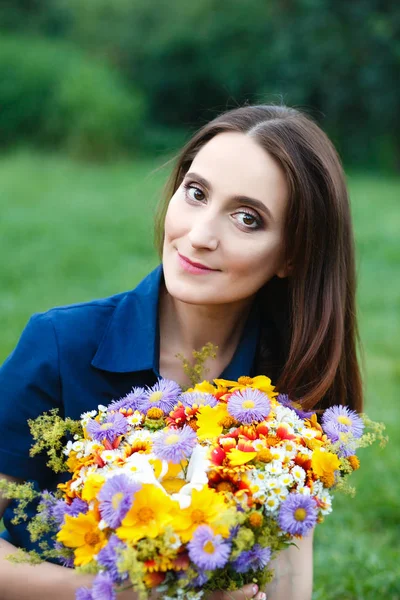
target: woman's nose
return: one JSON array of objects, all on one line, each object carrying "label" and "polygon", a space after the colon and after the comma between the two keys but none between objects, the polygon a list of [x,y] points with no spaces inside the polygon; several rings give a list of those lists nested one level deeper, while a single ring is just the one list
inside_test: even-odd
[{"label": "woman's nose", "polygon": [[199,249],[216,250],[219,245],[219,237],[214,223],[212,219],[202,218],[197,217],[188,234],[188,238],[193,248]]}]

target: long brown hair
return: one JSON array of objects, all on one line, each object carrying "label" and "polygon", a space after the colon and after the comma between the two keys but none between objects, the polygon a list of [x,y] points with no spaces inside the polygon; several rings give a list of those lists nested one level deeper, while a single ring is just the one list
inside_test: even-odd
[{"label": "long brown hair", "polygon": [[[281,339],[283,351],[276,381],[277,389],[302,402],[305,408],[323,408],[335,404],[344,404],[361,411],[363,398],[357,351],[358,337],[355,304],[355,267],[353,234],[349,202],[343,169],[335,148],[325,134],[309,117],[295,109],[282,106],[259,105],[236,108],[222,114],[201,128],[184,146],[177,158],[175,167],[166,185],[165,196],[160,205],[156,221],[156,244],[161,257],[164,232],[164,222],[169,200],[180,185],[198,151],[212,138],[221,132],[239,132],[250,136],[275,159],[285,173],[289,189],[288,209],[284,233],[287,258],[291,266],[291,275],[285,279],[272,278],[260,292],[265,317],[275,322]],[[268,341],[264,339],[259,350],[258,372],[270,375],[274,362],[274,349],[269,353],[264,351]]]}]

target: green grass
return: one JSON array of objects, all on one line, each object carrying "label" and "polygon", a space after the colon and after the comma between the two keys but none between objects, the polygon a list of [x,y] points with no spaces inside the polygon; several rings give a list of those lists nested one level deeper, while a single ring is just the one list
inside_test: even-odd
[{"label": "green grass", "polygon": [[[0,297],[0,363],[15,345],[30,314],[54,306],[106,296],[132,287],[158,262],[152,245],[152,225],[155,205],[167,171],[152,172],[162,161],[138,161],[105,166],[79,164],[61,157],[20,152],[0,158],[0,254],[2,262]],[[360,326],[366,361],[367,412],[370,416],[387,424],[390,442],[384,450],[376,447],[361,451],[362,468],[354,477],[358,492],[355,498],[337,497],[333,514],[317,529],[315,547],[315,600],[400,600],[400,562],[399,558],[400,516],[400,490],[397,459],[400,450],[398,389],[400,382],[400,279],[398,271],[400,262],[400,178],[355,174],[349,177],[358,252]]]}]

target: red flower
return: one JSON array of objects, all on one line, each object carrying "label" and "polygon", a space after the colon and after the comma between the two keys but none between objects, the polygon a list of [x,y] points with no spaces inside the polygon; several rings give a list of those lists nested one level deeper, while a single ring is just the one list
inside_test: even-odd
[{"label": "red flower", "polygon": [[220,466],[223,462],[226,457],[226,453],[220,446],[214,448],[211,452],[210,457],[211,462],[216,465]]},{"label": "red flower", "polygon": [[294,434],[290,433],[289,428],[286,424],[281,424],[277,429],[276,433],[279,438],[283,440],[293,440],[297,438]]}]

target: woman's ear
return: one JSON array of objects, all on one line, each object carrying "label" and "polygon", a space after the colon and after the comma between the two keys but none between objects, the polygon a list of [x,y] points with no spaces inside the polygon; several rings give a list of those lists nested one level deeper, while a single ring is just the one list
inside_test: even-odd
[{"label": "woman's ear", "polygon": [[276,273],[277,277],[282,279],[287,277],[291,275],[292,273],[293,266],[291,262],[292,261],[285,261],[281,268],[278,269]]}]

